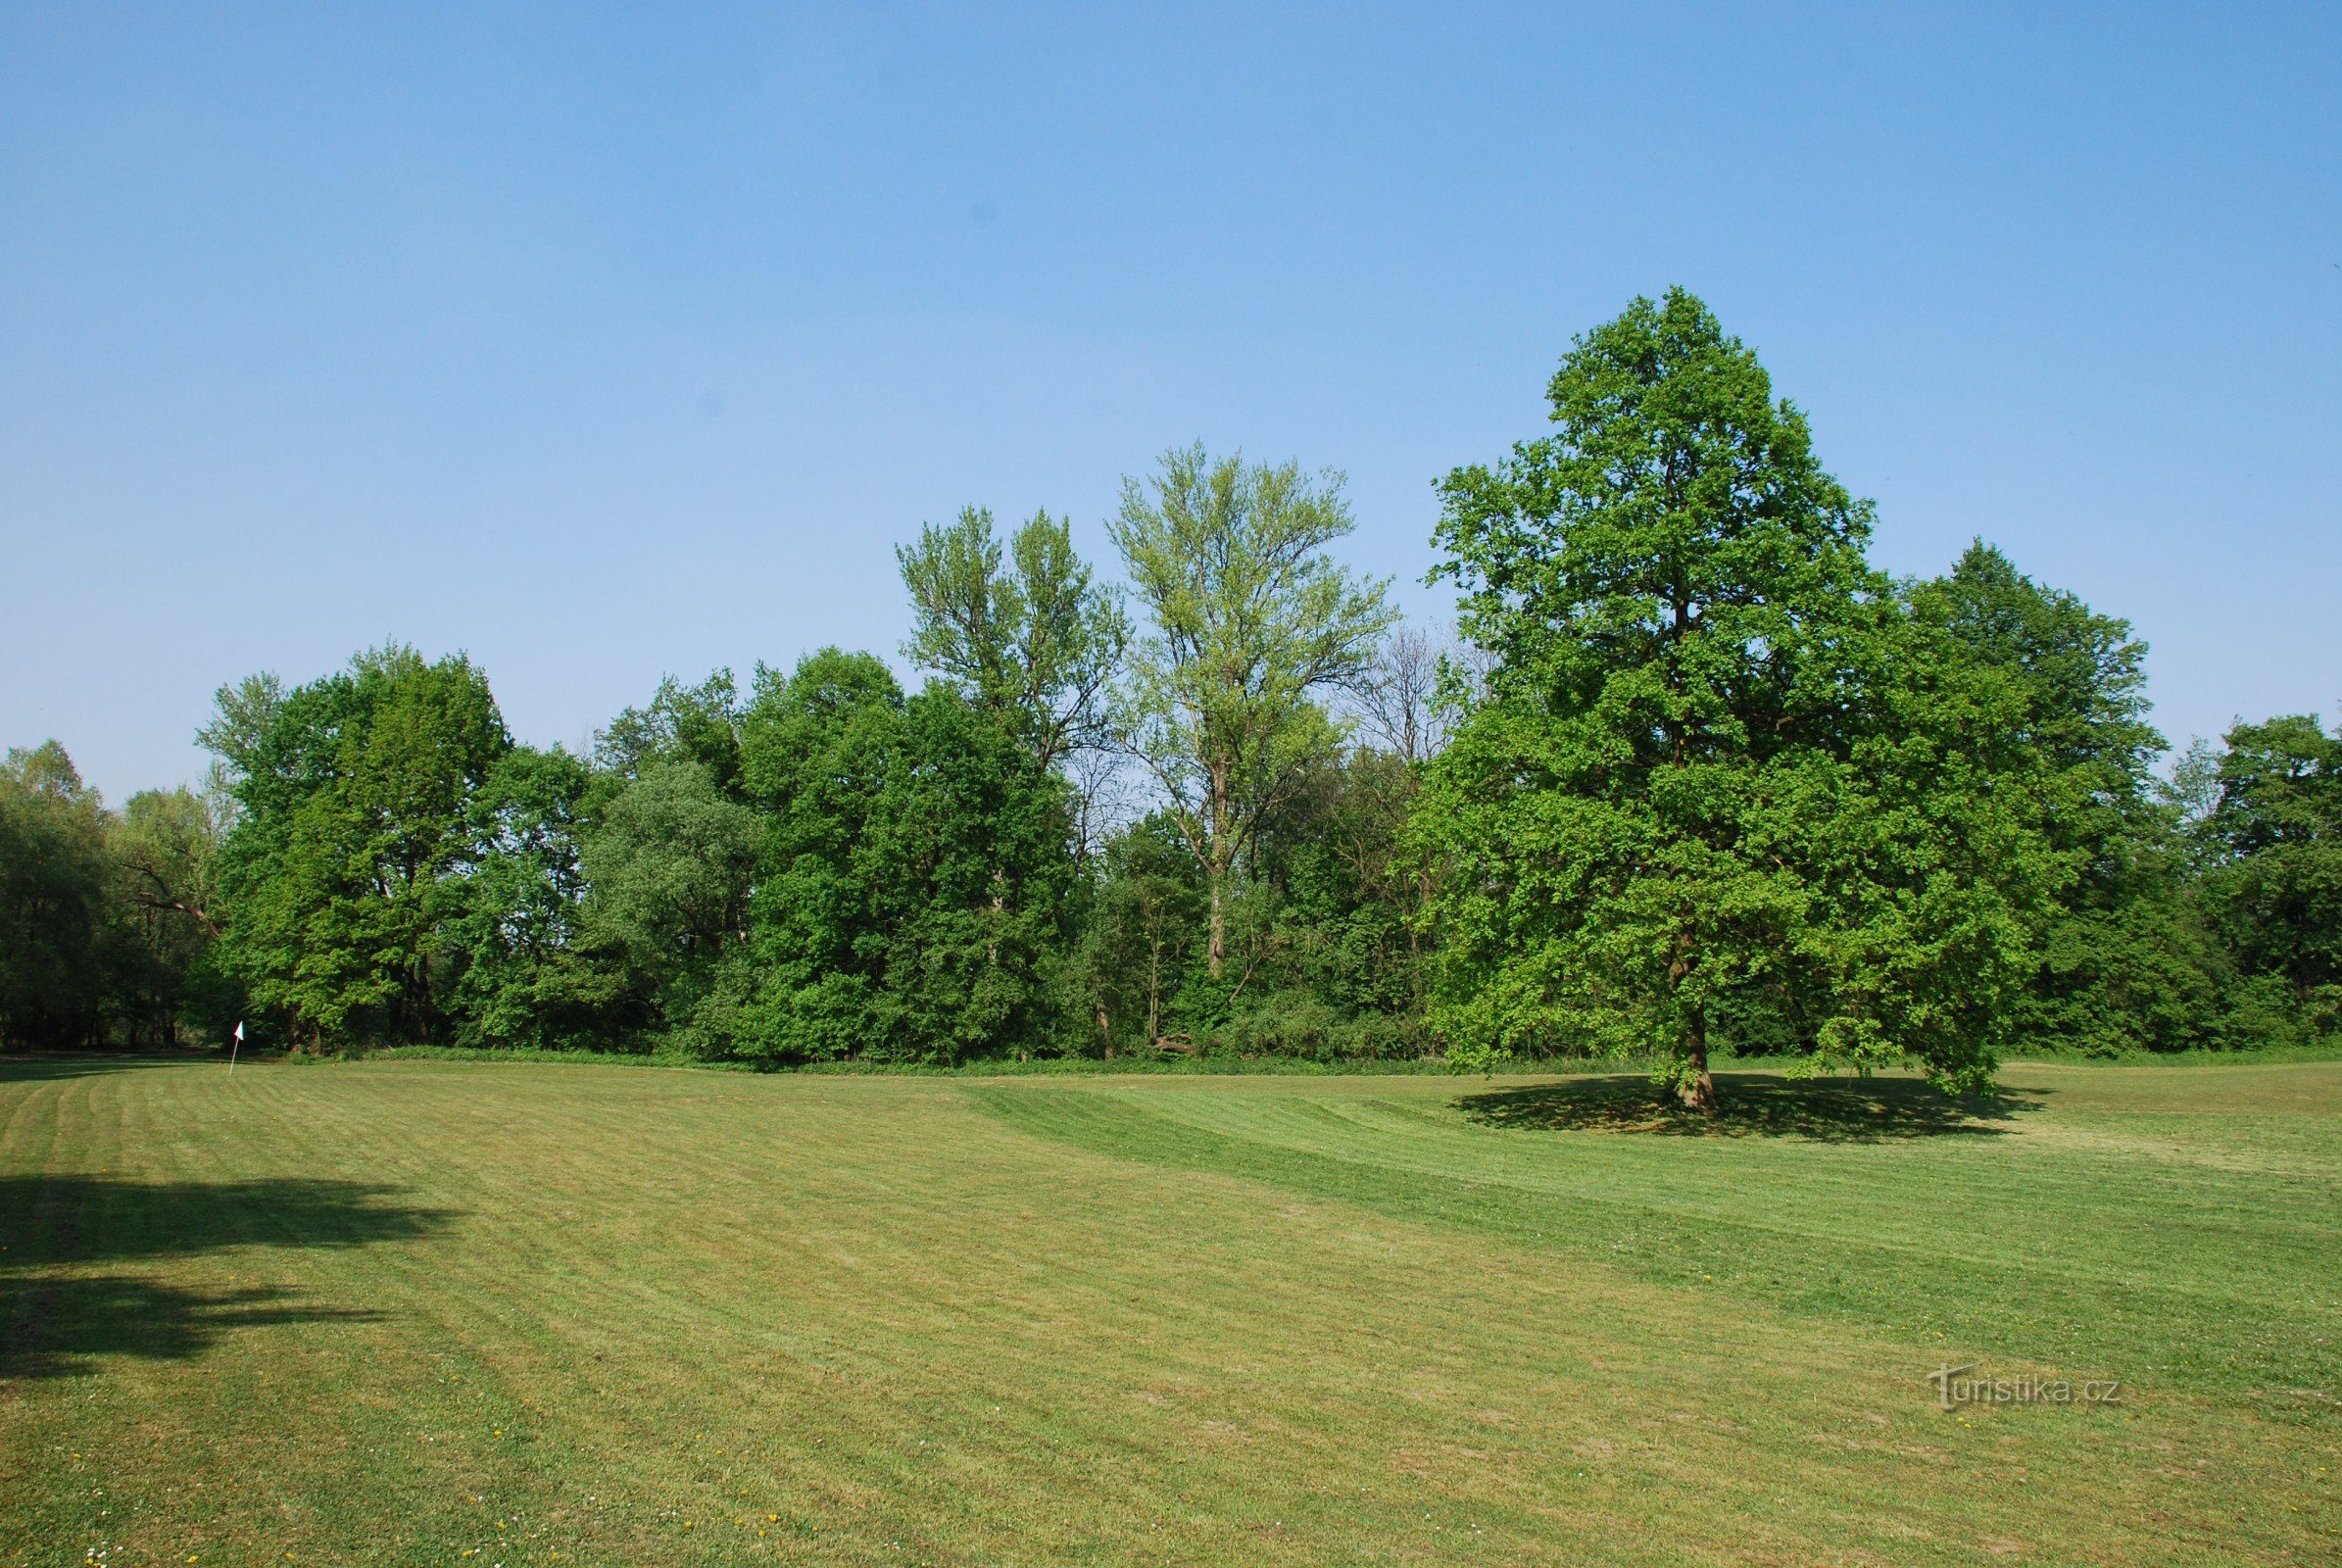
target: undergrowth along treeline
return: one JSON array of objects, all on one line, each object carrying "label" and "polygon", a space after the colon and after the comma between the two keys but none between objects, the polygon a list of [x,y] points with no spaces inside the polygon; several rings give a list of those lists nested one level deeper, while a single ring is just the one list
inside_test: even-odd
[{"label": "undergrowth along treeline", "polygon": [[1398,627],[1384,593],[1330,553],[1351,526],[1339,476],[1174,450],[1108,522],[1127,587],[1101,582],[1046,512],[1005,534],[978,509],[900,549],[919,691],[870,654],[824,648],[788,668],[664,682],[577,754],[514,742],[479,667],[388,646],[299,687],[261,674],[224,689],[201,739],[220,760],[205,791],[147,791],[108,810],[52,741],[0,767],[0,1040],[15,1048],[216,1041],[239,1018],[254,1039],[312,1051],[369,1045],[655,1052],[768,1065],[1174,1054],[1480,1061],[1586,1054],[1657,1060],[1689,1103],[1707,1103],[1712,1052],[1921,1064],[1948,1084],[1976,1084],[2008,1046],[2111,1053],[2313,1042],[2342,1021],[2342,743],[2309,714],[2241,725],[2160,773],[2137,643],[2125,623],[2033,581],[1980,541],[1939,579],[1891,581],[1866,559],[1873,514],[1819,465],[1803,416],[1697,300],[1678,290],[1581,336],[1548,386],[1552,432],[1440,480],[1439,576],[1460,592],[1454,643]]}]

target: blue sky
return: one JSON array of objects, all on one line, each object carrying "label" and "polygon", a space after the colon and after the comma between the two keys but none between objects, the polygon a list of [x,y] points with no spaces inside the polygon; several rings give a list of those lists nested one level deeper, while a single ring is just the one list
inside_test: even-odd
[{"label": "blue sky", "polygon": [[659,679],[841,643],[893,652],[905,623],[891,545],[965,503],[1069,512],[1093,553],[1122,478],[1187,440],[1345,470],[1359,527],[1349,555],[1429,617],[1433,477],[1541,428],[1541,387],[1572,334],[1675,282],[1700,292],[1811,415],[1825,461],[1882,509],[1877,557],[1896,571],[1938,570],[1976,533],[2146,636],[2159,719],[2176,741],[2269,712],[2336,710],[2342,662],[2342,9],[1132,7],[55,7],[18,2],[0,27],[0,744],[59,737],[111,798],[201,771],[190,738],[218,685],[262,667],[306,680],[385,637],[479,658],[522,738],[573,743]]}]

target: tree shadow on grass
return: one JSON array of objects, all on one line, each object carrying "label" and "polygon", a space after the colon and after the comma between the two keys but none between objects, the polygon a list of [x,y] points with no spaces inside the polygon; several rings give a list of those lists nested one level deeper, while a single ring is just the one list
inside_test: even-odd
[{"label": "tree shadow on grass", "polygon": [[302,1178],[279,1178],[225,1182],[138,1182],[79,1174],[0,1176],[0,1270],[189,1254],[231,1247],[343,1248],[415,1240],[442,1229],[457,1211],[398,1204],[387,1200],[401,1190],[381,1184]]},{"label": "tree shadow on grass", "polygon": [[372,1321],[381,1313],[300,1302],[279,1289],[262,1287],[203,1294],[122,1274],[87,1277],[47,1275],[0,1278],[0,1385],[88,1372],[97,1358],[119,1355],[176,1360],[196,1355],[228,1330],[293,1322]]},{"label": "tree shadow on grass", "polygon": [[81,1175],[0,1177],[0,1381],[57,1376],[84,1369],[91,1358],[114,1353],[169,1358],[193,1356],[227,1329],[298,1321],[366,1321],[377,1314],[299,1302],[277,1289],[244,1289],[208,1294],[131,1275],[89,1272],[91,1265],[175,1257],[238,1247],[347,1248],[416,1241],[443,1228],[456,1212],[388,1202],[397,1189],[373,1184],[299,1179],[206,1183],[143,1183]]},{"label": "tree shadow on grass", "polygon": [[202,1064],[216,1059],[203,1053],[189,1052],[168,1055],[140,1054],[41,1054],[33,1053],[0,1054],[0,1087],[11,1083],[49,1081]]},{"label": "tree shadow on grass", "polygon": [[1455,1102],[1469,1120],[1503,1130],[1594,1131],[1698,1137],[1771,1136],[1835,1143],[1868,1143],[1940,1136],[1999,1136],[2016,1116],[2038,1108],[2043,1090],[2001,1091],[1983,1096],[1950,1097],[1920,1078],[1789,1078],[1780,1074],[1722,1072],[1715,1075],[1721,1108],[1712,1117],[1685,1110],[1645,1075],[1587,1077],[1466,1096]]}]

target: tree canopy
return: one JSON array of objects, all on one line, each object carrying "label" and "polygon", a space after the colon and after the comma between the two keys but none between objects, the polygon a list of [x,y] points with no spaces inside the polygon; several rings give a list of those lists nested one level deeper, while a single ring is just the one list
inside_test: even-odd
[{"label": "tree canopy", "polygon": [[1874,514],[1820,466],[1804,416],[1699,301],[1678,289],[1582,336],[1547,387],[1555,433],[1518,446],[1499,466],[1458,468],[1441,483],[1440,574],[1459,586],[1462,635],[1488,654],[1487,692],[1431,768],[1417,842],[1449,868],[1435,913],[1445,941],[1434,1024],[1470,1059],[1567,1049],[1661,1058],[1687,1104],[1713,1105],[1709,1054],[1719,1026],[1855,1064],[1914,1057],[1954,1085],[1976,1082],[2004,1031],[2004,995],[2061,868],[2026,806],[1996,779],[2038,763],[2004,728],[2018,692],[1905,604],[1865,556]]},{"label": "tree canopy", "polygon": [[1129,638],[1129,624],[1115,594],[1094,582],[1091,568],[1074,553],[1068,522],[1041,511],[1012,534],[1004,560],[990,512],[968,507],[950,527],[924,526],[915,545],[897,548],[899,566],[912,603],[913,630],[903,651],[916,665],[936,671],[977,706],[1008,724],[1046,770],[1074,751],[1104,740],[1106,692]]},{"label": "tree canopy", "polygon": [[1382,584],[1360,579],[1325,553],[1354,526],[1337,474],[1305,475],[1296,465],[1246,465],[1239,456],[1212,459],[1199,445],[1168,452],[1151,481],[1125,480],[1121,512],[1108,526],[1152,626],[1134,646],[1121,710],[1125,741],[1158,780],[1175,822],[1204,873],[1208,905],[1207,961],[1216,976],[1226,963],[1228,913],[1238,863],[1263,823],[1308,773],[1339,751],[1345,731],[1317,699],[1365,676],[1378,639],[1393,620]]},{"label": "tree canopy", "polygon": [[1950,1090],[1980,1086],[2009,1046],[2107,1054],[2332,1039],[2342,1018],[2342,743],[2316,714],[2273,715],[2167,760],[2145,698],[2146,650],[2126,622],[2033,577],[1980,537],[1937,577],[1895,581],[1869,559],[1877,515],[1822,464],[1807,417],[1697,298],[1677,289],[1580,335],[1548,382],[1545,432],[1438,481],[1437,581],[1456,590],[1455,635],[1398,624],[1387,589],[1339,558],[1354,523],[1341,474],[1179,446],[1124,488],[1106,527],[1123,582],[1080,558],[1071,522],[1042,510],[1006,530],[975,506],[899,547],[916,690],[874,654],[824,647],[786,667],[664,676],[575,753],[515,742],[478,664],[390,644],[298,685],[265,672],[221,688],[200,738],[219,760],[202,787],[144,791],[110,808],[56,742],[8,752],[0,769],[0,1048],[210,1045],[233,1029],[293,1050],[659,1051],[765,1066],[1086,1054],[1605,1059],[1636,1063],[1692,1107],[1714,1106],[1718,1058],[1789,1055],[1804,1069],[1917,1064]]}]

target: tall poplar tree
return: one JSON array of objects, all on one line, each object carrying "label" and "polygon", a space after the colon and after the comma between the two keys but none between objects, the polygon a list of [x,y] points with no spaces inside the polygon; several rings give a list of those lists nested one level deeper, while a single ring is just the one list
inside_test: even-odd
[{"label": "tall poplar tree", "polygon": [[1162,785],[1179,828],[1203,872],[1208,895],[1207,963],[1216,978],[1226,961],[1229,907],[1242,858],[1266,818],[1342,745],[1343,730],[1316,700],[1321,693],[1362,680],[1394,614],[1385,602],[1385,583],[1362,580],[1328,557],[1324,548],[1354,528],[1337,474],[1305,475],[1296,465],[1245,465],[1240,457],[1213,459],[1198,445],[1169,452],[1149,485],[1126,479],[1121,513],[1108,526],[1153,628],[1134,645],[1122,707],[1126,740]]}]

